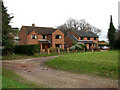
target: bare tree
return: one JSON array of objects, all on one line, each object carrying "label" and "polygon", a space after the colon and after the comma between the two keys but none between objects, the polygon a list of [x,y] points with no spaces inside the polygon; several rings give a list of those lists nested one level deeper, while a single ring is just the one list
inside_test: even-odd
[{"label": "bare tree", "polygon": [[58,26],[59,29],[63,31],[65,35],[66,35],[68,31],[73,30],[83,30],[84,32],[85,28],[87,28],[88,31],[91,31],[98,35],[100,35],[101,31],[101,30],[95,27],[90,24],[84,19],[79,20],[79,21],[75,19],[71,18],[67,20],[67,22],[62,25]]}]

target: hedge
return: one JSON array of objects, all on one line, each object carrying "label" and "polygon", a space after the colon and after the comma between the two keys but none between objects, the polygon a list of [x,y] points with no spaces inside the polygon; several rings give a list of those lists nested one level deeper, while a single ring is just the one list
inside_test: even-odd
[{"label": "hedge", "polygon": [[14,53],[20,54],[33,55],[36,53],[39,53],[40,51],[40,45],[18,45],[14,47]]},{"label": "hedge", "polygon": [[109,42],[108,44],[97,44],[100,46],[109,46]]}]

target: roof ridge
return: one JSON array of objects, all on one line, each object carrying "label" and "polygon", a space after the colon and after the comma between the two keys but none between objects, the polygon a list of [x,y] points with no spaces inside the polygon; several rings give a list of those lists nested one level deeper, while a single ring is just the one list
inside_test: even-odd
[{"label": "roof ridge", "polygon": [[[34,27],[40,28],[48,28],[55,29],[52,27],[42,27],[36,26]],[[24,26],[23,24],[23,27],[32,27],[34,26]]]}]

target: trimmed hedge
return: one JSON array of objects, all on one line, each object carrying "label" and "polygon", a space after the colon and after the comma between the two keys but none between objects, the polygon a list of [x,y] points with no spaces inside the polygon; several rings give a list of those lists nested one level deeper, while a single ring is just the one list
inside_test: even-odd
[{"label": "trimmed hedge", "polygon": [[109,46],[109,42],[108,44],[97,44],[100,46]]},{"label": "trimmed hedge", "polygon": [[35,45],[37,44],[33,45],[18,45],[14,47],[14,53],[20,54],[33,55],[36,53],[39,53],[40,51],[40,45]]}]

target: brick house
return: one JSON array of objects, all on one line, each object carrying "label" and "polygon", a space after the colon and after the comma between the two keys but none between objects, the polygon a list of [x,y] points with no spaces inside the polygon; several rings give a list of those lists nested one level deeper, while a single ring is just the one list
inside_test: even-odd
[{"label": "brick house", "polygon": [[73,30],[69,31],[65,37],[65,43],[67,46],[65,47],[69,47],[73,46],[73,42],[76,41],[74,42],[86,45],[87,49],[91,49],[95,46],[99,47],[98,46],[98,39],[99,37],[97,35],[90,31],[84,30],[86,31],[81,30],[83,31],[77,31],[79,30],[75,31],[77,30]]},{"label": "brick house", "polygon": [[35,24],[32,24],[32,26],[22,26],[18,35],[18,36],[20,40],[18,43],[18,45],[24,45],[35,44],[39,44],[40,46],[41,51],[45,51],[48,49],[46,48],[54,47],[52,48],[58,47],[62,49],[64,49],[64,34],[61,30],[52,28],[44,27],[36,27]]}]

